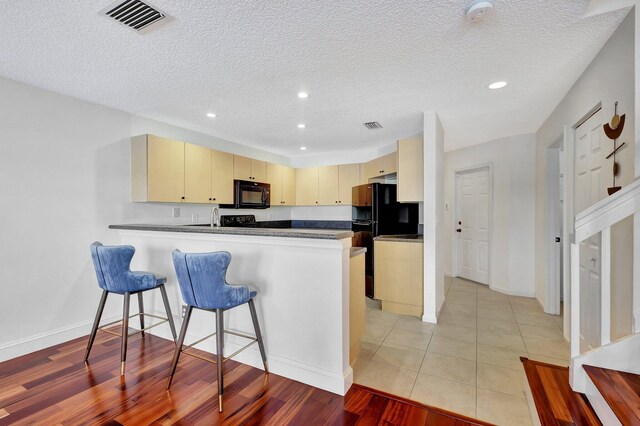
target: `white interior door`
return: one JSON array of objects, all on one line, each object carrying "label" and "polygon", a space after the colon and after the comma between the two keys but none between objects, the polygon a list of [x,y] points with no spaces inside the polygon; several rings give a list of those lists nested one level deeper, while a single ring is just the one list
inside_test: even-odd
[{"label": "white interior door", "polygon": [[489,283],[489,270],[490,254],[489,250],[490,222],[490,172],[488,168],[476,170],[457,174],[456,216],[455,227],[457,238],[457,254],[458,276],[485,284]]},{"label": "white interior door", "polygon": [[[582,211],[607,196],[604,171],[605,157],[604,135],[600,110],[576,129],[575,138],[575,196],[574,201],[576,214]],[[597,234],[581,243],[580,252],[580,260],[581,306],[580,310],[581,332],[581,350],[584,351],[600,345],[600,290],[601,278],[600,274],[601,242],[601,235]]]}]

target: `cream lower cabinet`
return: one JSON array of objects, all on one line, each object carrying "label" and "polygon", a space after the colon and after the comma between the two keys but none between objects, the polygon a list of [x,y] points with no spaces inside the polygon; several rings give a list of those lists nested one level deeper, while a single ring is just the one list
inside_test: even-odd
[{"label": "cream lower cabinet", "polygon": [[397,169],[397,200],[401,202],[421,202],[424,198],[423,190],[424,186],[423,134],[421,133],[409,138],[398,140],[397,145],[398,171]]},{"label": "cream lower cabinet", "polygon": [[291,206],[296,204],[296,172],[293,168],[277,164],[267,163],[267,173],[266,182],[270,184],[271,188],[271,206],[283,205],[287,205]]},{"label": "cream lower cabinet", "polygon": [[214,150],[211,150],[211,183],[210,202],[217,204],[233,204],[234,200],[234,191],[233,154]]},{"label": "cream lower cabinet", "polygon": [[135,202],[182,202],[185,197],[185,143],[152,135],[142,135],[131,138],[131,200]]},{"label": "cream lower cabinet", "polygon": [[240,180],[263,182],[267,183],[267,163],[264,161],[257,160],[237,155],[233,155],[234,173],[234,178]]},{"label": "cream lower cabinet", "polygon": [[360,351],[360,341],[365,331],[365,314],[366,310],[365,293],[365,253],[350,257],[350,282],[349,305],[349,326],[350,334],[349,338],[350,344],[350,365],[353,365],[356,357]]},{"label": "cream lower cabinet", "polygon": [[423,313],[423,244],[419,242],[411,242],[374,240],[374,275],[375,279],[374,290],[374,298],[382,301],[382,310],[407,315],[422,317]]}]

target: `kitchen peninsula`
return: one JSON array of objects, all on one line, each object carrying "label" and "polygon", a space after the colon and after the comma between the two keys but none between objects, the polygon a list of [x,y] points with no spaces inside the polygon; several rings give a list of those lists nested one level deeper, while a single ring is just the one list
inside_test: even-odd
[{"label": "kitchen peninsula", "polygon": [[[132,264],[132,270],[147,270],[168,276],[167,289],[174,314],[181,312],[182,301],[171,257],[172,250],[179,249],[184,252],[229,251],[233,257],[227,273],[227,281],[231,284],[247,284],[257,289],[256,306],[261,326],[271,372],[295,380],[344,396],[353,381],[353,372],[349,364],[349,293],[351,238],[353,234],[350,230],[254,228],[238,228],[179,225],[110,225],[119,233],[121,243],[133,245],[137,249]],[[215,316],[206,312],[196,312],[192,318],[186,341],[187,345],[214,332]],[[225,313],[225,329],[244,332],[252,331],[251,319],[246,307],[240,307]],[[233,359],[260,368],[262,364],[258,350],[254,345]],[[225,335],[225,355],[230,355],[247,342],[235,336]],[[162,313],[162,302],[151,295],[145,303]],[[215,342],[211,338],[196,347],[214,353]],[[170,339],[169,329],[164,324],[150,331]]]}]

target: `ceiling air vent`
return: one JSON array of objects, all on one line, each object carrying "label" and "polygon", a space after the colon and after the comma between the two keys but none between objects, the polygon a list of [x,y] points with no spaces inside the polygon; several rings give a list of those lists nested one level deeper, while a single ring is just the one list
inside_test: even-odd
[{"label": "ceiling air vent", "polygon": [[362,124],[368,129],[371,130],[380,129],[383,127],[379,122],[375,121],[371,122],[366,122]]},{"label": "ceiling air vent", "polygon": [[169,16],[157,9],[139,0],[126,0],[122,2],[117,2],[107,7],[98,13],[102,15],[113,19],[137,32],[147,32],[152,25],[154,29],[160,22],[168,21]]}]

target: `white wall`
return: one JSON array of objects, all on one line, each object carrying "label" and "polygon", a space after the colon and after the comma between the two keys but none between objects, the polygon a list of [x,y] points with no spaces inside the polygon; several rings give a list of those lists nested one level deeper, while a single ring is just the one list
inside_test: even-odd
[{"label": "white wall", "polygon": [[[537,132],[536,155],[536,265],[535,269],[536,285],[536,296],[544,306],[546,302],[546,203],[547,149],[567,127],[571,140],[567,142],[573,144],[573,128],[583,116],[598,104],[602,105],[602,117],[608,121],[614,112],[614,102],[618,101],[618,112],[626,115],[625,128],[618,142],[626,142],[627,146],[619,151],[618,160],[621,169],[620,182],[623,186],[632,181],[634,174],[634,160],[638,151],[636,147],[640,140],[637,138],[634,145],[635,125],[635,48],[635,20],[633,11],[626,18]],[[631,267],[633,263],[632,222],[628,220],[612,229],[613,247],[612,312],[614,316],[612,337],[626,334],[632,328],[630,323],[632,294],[631,281]],[[567,284],[565,294],[565,300],[569,297]],[[608,173],[604,179],[610,179]]]},{"label": "white wall", "polygon": [[444,144],[444,130],[435,111],[424,112],[424,201],[423,205],[424,213],[424,307],[423,321],[436,323],[438,314],[444,302],[444,256],[442,252],[444,241],[443,219],[444,211],[444,186],[443,182]]},{"label": "white wall", "polygon": [[[252,157],[287,164],[287,159],[227,141],[135,116],[119,111],[0,78],[0,198],[2,205],[0,212],[1,237],[0,259],[0,361],[30,351],[88,333],[100,295],[89,254],[89,245],[97,240],[107,243],[118,243],[117,234],[106,227],[115,223],[165,222],[188,223],[196,213],[200,222],[209,222],[210,206],[180,204],[181,218],[172,219],[173,204],[130,203],[130,137],[137,134],[152,133]],[[262,211],[254,210],[243,212],[257,215],[260,220],[297,218],[351,220],[350,208],[340,207],[303,208],[294,215],[292,207],[277,207]],[[114,295],[105,312],[106,316],[119,314],[122,300]]]},{"label": "white wall", "polygon": [[457,171],[490,165],[492,172],[492,203],[491,258],[489,276],[491,288],[512,295],[534,296],[534,276],[535,242],[534,235],[535,217],[534,213],[535,201],[535,135],[530,134],[504,138],[478,145],[445,153],[444,172],[445,202],[449,209],[445,211],[444,223],[445,243],[445,273],[455,275],[453,268],[453,243],[455,236],[455,175]]}]

